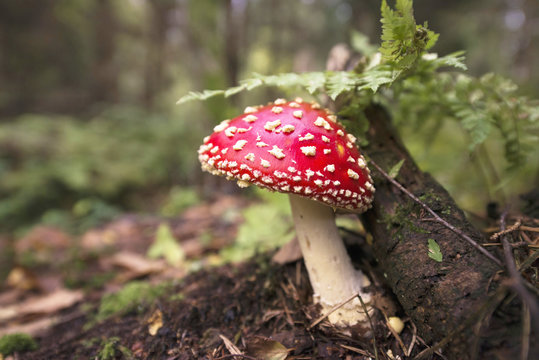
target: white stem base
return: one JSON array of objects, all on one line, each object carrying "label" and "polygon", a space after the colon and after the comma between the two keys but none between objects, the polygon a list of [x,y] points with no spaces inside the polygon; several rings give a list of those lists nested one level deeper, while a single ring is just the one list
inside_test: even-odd
[{"label": "white stem base", "polygon": [[[333,209],[316,201],[295,195],[289,195],[297,235],[311,283],[314,291],[313,297],[315,302],[321,303],[325,314],[335,306],[341,304],[353,295],[359,293],[366,304],[370,302],[370,295],[362,292],[362,288],[368,285],[368,279],[359,271],[354,269],[336,227]],[[331,323],[338,326],[350,326],[367,322],[367,317],[357,297],[331,314],[328,318]]]}]

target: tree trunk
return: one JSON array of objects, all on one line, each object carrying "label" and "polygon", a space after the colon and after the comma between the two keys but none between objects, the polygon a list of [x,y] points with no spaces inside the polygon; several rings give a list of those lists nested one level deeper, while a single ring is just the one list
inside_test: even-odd
[{"label": "tree trunk", "polygon": [[117,68],[114,63],[114,55],[116,47],[115,38],[117,27],[114,11],[110,0],[99,0],[96,5],[95,22],[95,55],[93,93],[93,97],[94,101],[111,103],[117,102],[118,80]]},{"label": "tree trunk", "polygon": [[147,109],[154,109],[156,97],[161,93],[166,86],[168,81],[166,72],[167,40],[167,32],[169,28],[169,21],[170,13],[176,6],[175,2],[170,0],[163,0],[159,1],[148,1],[149,17],[149,22],[146,48],[145,63],[144,84],[143,101]]},{"label": "tree trunk", "polygon": [[[420,206],[373,169],[376,191],[373,209],[365,214],[366,223],[374,238],[373,250],[385,274],[387,281],[406,313],[417,327],[419,335],[430,345],[450,336],[451,341],[442,351],[450,359],[465,359],[474,358],[473,352],[481,350],[481,358],[496,345],[479,343],[479,335],[472,336],[474,322],[455,334],[449,334],[473,315],[477,314],[497,285],[493,278],[499,267],[455,233],[436,221]],[[382,107],[372,106],[365,111],[371,125],[368,134],[369,145],[364,149],[370,158],[387,171],[404,158],[404,163],[396,179],[399,183],[424,202],[440,216],[479,243],[483,242],[482,234],[469,222],[446,190],[429,175],[418,168],[391,126],[389,116]],[[439,244],[443,258],[441,263],[429,258],[428,239],[433,239]],[[506,341],[510,330],[506,328],[496,336],[496,342]],[[517,347],[520,342],[517,338],[511,340]]]}]

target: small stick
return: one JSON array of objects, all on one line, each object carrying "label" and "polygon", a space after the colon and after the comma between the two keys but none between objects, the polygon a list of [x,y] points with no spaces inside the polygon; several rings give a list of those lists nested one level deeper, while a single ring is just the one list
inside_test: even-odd
[{"label": "small stick", "polygon": [[343,344],[339,344],[341,347],[346,349],[357,353],[368,357],[372,357],[374,355],[372,355],[367,351],[351,346]]},{"label": "small stick", "polygon": [[502,229],[502,230],[494,234],[490,237],[490,240],[497,240],[499,237],[511,232],[515,231],[519,229],[521,225],[521,221],[519,218],[512,226],[506,229]]},{"label": "small stick", "polygon": [[[502,235],[501,239],[503,246],[503,251],[508,275],[510,276],[511,283],[510,285],[513,289],[521,298],[524,304],[527,305],[531,317],[535,332],[539,334],[539,307],[536,300],[527,290],[522,281],[521,275],[517,268],[513,253],[513,249],[508,240],[507,235]],[[501,221],[501,231],[505,230],[505,221],[507,214],[507,210],[505,210],[501,216],[500,223]]]},{"label": "small stick", "polygon": [[373,332],[373,339],[374,355],[376,360],[379,360],[378,355],[377,349],[376,336],[374,336],[375,332],[371,317],[370,316],[367,308],[360,294],[358,293],[357,295],[365,312],[372,330]]},{"label": "small stick", "polygon": [[315,320],[312,324],[307,327],[307,330],[310,330],[317,325],[331,314],[346,304],[351,301],[356,297],[360,295],[358,294],[354,294],[348,298],[339,304],[338,304],[332,308],[330,310],[328,313],[324,314]]},{"label": "small stick", "polygon": [[385,313],[383,313],[386,323],[387,327],[391,333],[395,338],[398,342],[402,349],[405,354],[406,352],[406,347],[402,339],[396,331],[390,326],[388,317],[387,317]]},{"label": "small stick", "polygon": [[412,320],[411,322],[410,322],[413,329],[413,335],[411,341],[407,350],[405,353],[405,354],[408,358],[411,354],[415,344],[417,340],[417,328],[413,322]]},{"label": "small stick", "polygon": [[250,360],[258,360],[257,358],[242,354],[228,354],[220,357],[215,358],[215,360],[219,360],[223,359],[232,358],[238,357]]},{"label": "small stick", "polygon": [[503,268],[502,262],[484,248],[480,246],[477,242],[470,237],[459,229],[454,226],[450,224],[442,218],[427,205],[414,195],[398,182],[392,178],[377,164],[371,159],[370,162],[383,176],[395,186],[423,208],[435,218],[439,222],[452,231],[468,242],[479,251],[488,258],[499,266]]},{"label": "small stick", "polygon": [[521,343],[522,343],[521,355],[520,360],[526,360],[528,359],[530,344],[531,322],[529,308],[524,304],[522,311],[522,333],[521,337],[522,337]]},{"label": "small stick", "polygon": [[523,231],[538,232],[539,232],[539,227],[522,226],[519,228]]}]

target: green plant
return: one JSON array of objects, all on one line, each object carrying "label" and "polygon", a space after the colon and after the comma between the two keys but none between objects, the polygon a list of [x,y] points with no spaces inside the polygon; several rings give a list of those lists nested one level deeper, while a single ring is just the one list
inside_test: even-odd
[{"label": "green plant", "polygon": [[[136,207],[140,191],[189,181],[196,164],[196,157],[191,154],[198,141],[195,125],[187,127],[185,121],[179,121],[171,114],[149,113],[141,109],[129,107],[109,108],[90,120],[79,119],[65,116],[24,115],[10,123],[0,124],[0,224],[3,229],[13,230],[42,221],[59,226],[75,232],[80,232],[112,218],[120,209]],[[149,204],[146,198],[142,206]]]},{"label": "green plant", "polygon": [[30,335],[23,333],[13,333],[0,337],[0,354],[6,356],[12,354],[16,352],[24,352],[29,351],[36,350],[38,346],[34,339]]},{"label": "green plant", "polygon": [[122,354],[126,358],[132,358],[132,354],[130,350],[126,347],[120,344],[120,337],[113,337],[102,340],[99,352],[98,353],[97,358],[101,360],[109,360],[116,359],[118,353]]},{"label": "green plant", "polygon": [[147,252],[147,256],[154,259],[163,257],[171,266],[179,266],[185,261],[185,253],[178,241],[174,237],[170,228],[166,223],[161,223],[156,232],[154,241]]},{"label": "green plant", "polygon": [[291,240],[294,235],[288,198],[284,195],[271,193],[265,190],[257,189],[256,194],[261,198],[262,202],[254,204],[246,208],[242,213],[244,221],[239,228],[235,243],[222,249],[220,254],[225,262],[234,262],[243,260],[256,254],[276,248]]},{"label": "green plant", "polygon": [[101,321],[111,316],[126,314],[130,312],[140,310],[142,306],[150,303],[164,292],[167,288],[166,284],[154,286],[146,282],[140,281],[132,281],[124,286],[122,289],[115,293],[105,295],[102,299],[95,320],[97,321]]},{"label": "green plant", "polygon": [[[486,174],[479,175],[490,180],[488,184],[473,184],[477,188],[486,188],[489,196],[508,182],[519,172],[521,180],[537,171],[537,164],[531,164],[526,160],[537,153],[537,144],[539,129],[539,102],[518,94],[518,87],[512,82],[492,73],[477,77],[467,75],[464,54],[460,51],[443,56],[426,52],[436,44],[439,35],[429,29],[427,24],[417,25],[413,15],[413,0],[397,0],[394,10],[383,0],[381,10],[382,35],[379,52],[373,52],[373,48],[363,36],[355,34],[354,42],[365,55],[353,71],[327,71],[270,75],[255,74],[252,78],[241,81],[239,85],[225,90],[207,90],[200,92],[191,92],[181,98],[178,103],[197,99],[204,100],[218,95],[229,96],[263,86],[275,86],[283,88],[300,88],[312,95],[324,93],[334,100],[338,97],[348,104],[339,111],[340,119],[355,129],[360,138],[368,127],[363,109],[373,103],[381,103],[389,110],[399,127],[407,144],[418,157],[424,156],[422,163],[428,169],[443,166],[439,173],[442,179],[451,176],[444,170],[463,166],[454,153],[466,153],[466,147],[477,169],[486,169]],[[440,134],[444,135],[444,149],[429,158],[422,153]],[[450,151],[447,147],[447,142],[453,146]],[[470,173],[464,170],[461,175]],[[458,179],[465,182],[470,179]]]},{"label": "green plant", "polygon": [[197,192],[193,188],[185,187],[175,186],[171,188],[167,200],[163,205],[161,209],[161,214],[170,217],[177,216],[183,211],[189,207],[194,205],[200,201],[200,198]]}]

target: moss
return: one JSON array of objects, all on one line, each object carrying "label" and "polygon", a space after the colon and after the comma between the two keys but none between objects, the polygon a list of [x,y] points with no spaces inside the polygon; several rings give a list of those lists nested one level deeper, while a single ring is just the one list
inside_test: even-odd
[{"label": "moss", "polygon": [[444,207],[444,205],[443,205],[445,201],[438,195],[432,192],[433,190],[429,191],[419,197],[419,199],[433,210],[438,213],[442,214],[447,215],[451,214],[451,208],[449,207]]},{"label": "moss", "polygon": [[132,358],[132,354],[130,350],[126,347],[119,344],[121,338],[117,337],[111,337],[102,341],[100,349],[98,353],[97,358],[101,360],[109,360],[116,359],[119,352],[124,358]]},{"label": "moss", "polygon": [[106,295],[102,298],[95,320],[98,322],[108,318],[114,315],[120,315],[139,310],[145,305],[149,304],[156,298],[164,293],[168,286],[165,284],[154,286],[146,282],[138,281],[132,281],[124,286],[121,290],[115,293]]},{"label": "moss", "polygon": [[382,222],[386,224],[387,231],[396,230],[395,237],[400,240],[403,236],[403,232],[408,231],[415,233],[422,233],[424,234],[429,232],[416,225],[417,224],[413,221],[419,217],[418,210],[420,208],[413,203],[409,203],[409,204],[405,206],[399,204],[396,206],[394,214],[385,213],[381,220]]},{"label": "moss", "polygon": [[35,350],[38,348],[37,344],[33,338],[30,335],[22,333],[7,334],[0,338],[0,354],[6,356],[12,354],[16,352],[23,352]]}]

